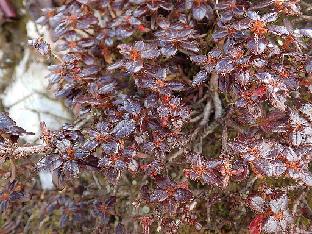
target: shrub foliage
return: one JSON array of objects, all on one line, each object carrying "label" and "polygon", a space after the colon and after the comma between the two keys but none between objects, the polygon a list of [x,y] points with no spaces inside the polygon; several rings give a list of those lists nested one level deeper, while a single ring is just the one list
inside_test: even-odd
[{"label": "shrub foliage", "polygon": [[[0,117],[1,147],[1,162],[9,173],[6,177],[7,185],[0,194],[0,210],[5,213],[11,207],[26,205],[29,198],[38,199],[38,193],[25,182],[35,175],[22,172],[18,168],[51,172],[54,184],[61,192],[52,191],[46,195],[46,202],[41,205],[41,218],[52,216],[60,209],[59,221],[62,228],[74,225],[84,231],[116,233],[156,232],[175,233],[189,225],[193,230],[219,231],[248,229],[252,233],[299,233],[312,230],[311,212],[307,200],[311,195],[312,177],[311,170],[312,148],[312,60],[310,56],[312,29],[293,27],[291,21],[301,16],[298,0],[247,1],[169,0],[118,0],[114,1],[96,0],[64,0],[53,9],[44,9],[37,23],[46,26],[51,34],[51,45],[41,38],[30,41],[30,45],[52,61],[47,79],[57,98],[62,98],[75,115],[75,121],[54,132],[41,123],[41,144],[35,145],[21,144],[18,140],[21,135],[30,134],[20,127],[4,112]],[[251,220],[248,215],[251,211],[255,212]]]}]

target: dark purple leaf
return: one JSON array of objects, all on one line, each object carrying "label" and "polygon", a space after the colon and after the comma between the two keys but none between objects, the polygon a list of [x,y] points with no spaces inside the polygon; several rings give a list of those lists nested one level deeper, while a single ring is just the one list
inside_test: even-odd
[{"label": "dark purple leaf", "polygon": [[52,171],[58,168],[62,165],[62,161],[61,161],[59,156],[55,154],[50,154],[41,159],[37,162],[37,166],[38,170],[43,171]]},{"label": "dark purple leaf", "polygon": [[9,202],[6,200],[2,201],[0,201],[0,213],[2,213],[8,208]]},{"label": "dark purple leaf", "polygon": [[88,67],[83,69],[80,74],[81,77],[86,77],[97,74],[99,71],[99,67],[97,66],[90,66]]},{"label": "dark purple leaf", "polygon": [[180,188],[178,188],[175,192],[174,196],[176,201],[181,202],[186,202],[192,199],[193,195],[192,194],[189,190]]},{"label": "dark purple leaf", "polygon": [[192,12],[194,19],[199,20],[199,21],[203,19],[206,15],[207,11],[206,6],[204,4],[200,4],[198,7],[194,7],[192,8]]},{"label": "dark purple leaf", "polygon": [[112,166],[112,162],[113,163],[111,159],[107,157],[104,157],[100,159],[98,163],[98,166],[101,167],[108,167]]},{"label": "dark purple leaf", "polygon": [[195,42],[181,42],[180,46],[185,50],[190,51],[195,53],[199,52],[198,44]]},{"label": "dark purple leaf", "polygon": [[164,56],[169,57],[170,57],[176,54],[177,52],[177,48],[172,45],[168,45],[168,46],[161,48],[161,52]]},{"label": "dark purple leaf", "polygon": [[172,3],[168,1],[163,1],[161,2],[160,3],[160,7],[164,9],[165,10],[169,11],[173,9],[173,7],[174,7]]},{"label": "dark purple leaf", "polygon": [[74,157],[79,160],[82,160],[88,157],[89,156],[89,152],[86,151],[82,149],[75,149]]},{"label": "dark purple leaf", "polygon": [[193,85],[200,85],[207,80],[208,76],[208,72],[204,70],[201,70],[201,71],[197,73],[192,82]]},{"label": "dark purple leaf", "polygon": [[64,176],[73,177],[78,176],[79,172],[79,167],[76,161],[70,160],[68,161],[66,161],[63,165],[63,173],[66,175]]},{"label": "dark purple leaf", "polygon": [[0,131],[8,134],[17,136],[25,134],[32,135],[32,133],[29,133],[25,131],[25,130],[20,127],[16,126],[16,122],[11,119],[7,113],[1,112],[0,115]]},{"label": "dark purple leaf", "polygon": [[102,144],[102,148],[104,152],[104,153],[109,154],[114,154],[118,153],[119,149],[119,144],[116,142],[110,142]]},{"label": "dark purple leaf", "polygon": [[108,66],[107,69],[108,70],[112,70],[117,69],[123,66],[124,66],[125,63],[124,60],[121,60],[117,62]]},{"label": "dark purple leaf", "polygon": [[264,224],[262,228],[262,230],[266,232],[267,233],[278,233],[280,230],[279,225],[279,221],[273,217],[271,215]]},{"label": "dark purple leaf", "polygon": [[273,25],[269,26],[268,27],[269,31],[277,35],[289,35],[289,32],[285,26]]},{"label": "dark purple leaf", "polygon": [[229,73],[234,69],[233,62],[232,60],[228,59],[225,59],[221,60],[221,61],[217,63],[215,68],[218,74],[219,73]]},{"label": "dark purple leaf", "polygon": [[132,120],[122,120],[116,125],[112,132],[116,137],[120,138],[128,136],[135,130],[135,122]]},{"label": "dark purple leaf", "polygon": [[139,103],[135,101],[129,99],[125,99],[123,102],[123,109],[128,112],[132,114],[135,114],[136,115],[140,113],[141,109],[141,107]]},{"label": "dark purple leaf", "polygon": [[129,71],[131,73],[136,73],[140,71],[143,67],[143,62],[140,60],[136,61],[127,61],[125,64],[125,66],[128,72]]},{"label": "dark purple leaf", "polygon": [[162,190],[158,190],[160,189],[156,190],[150,195],[150,202],[160,202],[165,201],[168,197],[168,193],[166,191]]},{"label": "dark purple leaf", "polygon": [[167,85],[168,88],[173,91],[181,91],[185,89],[185,85],[183,83],[175,81],[170,81],[172,82],[168,82]]},{"label": "dark purple leaf", "polygon": [[105,85],[104,85],[99,88],[98,90],[98,94],[103,95],[108,94],[114,91],[115,91],[116,85],[116,83],[110,83]]},{"label": "dark purple leaf", "polygon": [[258,196],[255,196],[250,199],[250,207],[254,210],[260,213],[264,212],[265,207],[266,203],[264,199],[262,197]]},{"label": "dark purple leaf", "polygon": [[221,22],[226,23],[227,23],[233,19],[233,13],[229,11],[225,12],[221,15],[220,20]]},{"label": "dark purple leaf", "polygon": [[127,166],[125,162],[121,160],[117,160],[115,163],[115,168],[118,170],[122,170],[126,169]]},{"label": "dark purple leaf", "polygon": [[218,41],[226,37],[227,35],[228,37],[228,32],[226,31],[216,31],[218,32],[214,32],[212,36],[212,38],[216,41]]},{"label": "dark purple leaf", "polygon": [[312,73],[312,60],[310,61],[309,61],[305,67],[305,69],[308,73]]},{"label": "dark purple leaf", "polygon": [[65,225],[67,225],[69,221],[69,216],[68,218],[67,214],[63,214],[60,219],[60,227],[63,228],[67,226]]},{"label": "dark purple leaf", "polygon": [[16,201],[21,200],[25,198],[25,194],[21,192],[17,192],[13,191],[10,195],[9,200],[12,201]]},{"label": "dark purple leaf", "polygon": [[262,16],[261,19],[263,22],[267,23],[276,21],[278,17],[278,13],[276,12],[271,12],[273,13],[268,13]]},{"label": "dark purple leaf", "polygon": [[80,18],[77,22],[77,29],[89,29],[92,24],[97,24],[98,21],[96,17],[92,16],[88,16]]},{"label": "dark purple leaf", "polygon": [[121,28],[117,28],[115,32],[116,37],[119,39],[129,38],[134,32],[135,31],[127,29]]},{"label": "dark purple leaf", "polygon": [[312,38],[312,29],[300,29],[299,31],[301,35],[305,36],[306,37]]},{"label": "dark purple leaf", "polygon": [[48,55],[52,52],[51,51],[50,45],[41,38],[39,38],[37,39],[30,40],[29,39],[28,44],[33,47],[42,55]]},{"label": "dark purple leaf", "polygon": [[201,65],[205,63],[206,63],[207,59],[207,57],[203,55],[194,55],[196,56],[192,56],[190,57],[191,61],[197,63]]},{"label": "dark purple leaf", "polygon": [[151,48],[147,50],[141,52],[141,57],[147,59],[154,59],[158,57],[159,57],[160,53],[158,49],[156,48]]},{"label": "dark purple leaf", "polygon": [[94,150],[98,145],[99,143],[97,141],[93,140],[87,140],[83,146],[83,149],[89,152]]},{"label": "dark purple leaf", "polygon": [[247,43],[247,47],[252,53],[256,54],[260,54],[264,52],[267,46],[267,41],[265,39],[259,38],[254,38],[250,39]]},{"label": "dark purple leaf", "polygon": [[66,22],[62,22],[64,23],[61,23],[54,28],[54,35],[57,37],[59,37],[63,35],[68,31],[68,26],[67,28]]},{"label": "dark purple leaf", "polygon": [[248,17],[253,20],[260,20],[261,18],[259,14],[257,12],[253,11],[248,11],[247,14]]},{"label": "dark purple leaf", "polygon": [[219,177],[217,173],[211,172],[207,172],[209,173],[204,173],[202,176],[203,182],[208,184],[209,185],[215,185],[221,187],[223,186],[223,180]]}]

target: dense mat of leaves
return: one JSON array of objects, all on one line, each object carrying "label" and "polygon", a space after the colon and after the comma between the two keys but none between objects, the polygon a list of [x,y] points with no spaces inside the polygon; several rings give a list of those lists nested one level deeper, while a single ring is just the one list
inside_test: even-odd
[{"label": "dense mat of leaves", "polygon": [[[43,16],[36,22],[49,28],[53,42],[51,47],[41,38],[30,42],[42,55],[49,56],[56,62],[49,67],[50,73],[47,78],[56,96],[65,100],[66,105],[74,111],[77,121],[56,131],[51,131],[42,123],[42,146],[21,146],[16,144],[18,136],[27,132],[19,127],[5,114],[0,115],[1,151],[3,161],[27,157],[32,154],[44,155],[36,164],[38,170],[52,171],[54,184],[60,189],[70,190],[70,182],[87,173],[98,173],[105,178],[105,183],[114,187],[110,194],[97,194],[90,199],[74,199],[64,194],[52,197],[52,201],[45,207],[45,215],[51,215],[55,209],[61,209],[60,225],[64,227],[71,222],[81,223],[94,222],[94,230],[111,227],[118,233],[136,232],[132,222],[141,225],[144,233],[159,231],[174,233],[185,225],[190,225],[199,230],[210,230],[213,217],[209,216],[208,208],[225,199],[215,196],[214,192],[230,196],[232,185],[240,185],[239,196],[231,198],[234,205],[249,207],[255,214],[248,227],[251,233],[295,233],[312,230],[311,219],[307,225],[298,225],[298,217],[305,214],[297,207],[312,185],[311,163],[312,155],[312,61],[309,51],[311,47],[312,29],[294,29],[289,20],[300,16],[299,1],[293,0],[258,1],[252,2],[235,0],[214,2],[203,0],[169,1],[155,0],[112,1],[84,0],[66,1],[52,9],[43,9]],[[11,178],[8,190],[2,190],[0,197],[1,211],[5,210],[10,202],[22,199],[27,195],[13,188],[18,178]],[[133,186],[133,181],[141,183],[131,196],[117,193],[120,186]],[[203,217],[202,205],[207,207],[207,218]],[[298,199],[294,194],[301,194]]]}]

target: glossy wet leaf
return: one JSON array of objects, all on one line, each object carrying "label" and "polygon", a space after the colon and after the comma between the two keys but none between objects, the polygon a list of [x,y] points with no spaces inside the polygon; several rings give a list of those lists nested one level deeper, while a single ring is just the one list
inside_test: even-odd
[{"label": "glossy wet leaf", "polygon": [[112,131],[112,134],[119,138],[129,136],[135,129],[135,124],[133,120],[122,120],[116,125]]},{"label": "glossy wet leaf", "polygon": [[160,189],[156,190],[150,195],[150,201],[153,202],[160,202],[165,201],[168,197],[168,193],[166,191],[162,190],[158,190]]},{"label": "glossy wet leaf", "polygon": [[199,85],[206,81],[208,77],[208,72],[206,71],[202,70],[198,73],[197,73],[192,82],[193,85]]},{"label": "glossy wet leaf", "polygon": [[228,59],[225,59],[221,60],[221,61],[217,63],[215,68],[217,73],[225,73],[223,74],[229,73],[234,69],[233,62],[232,60]]},{"label": "glossy wet leaf", "polygon": [[74,177],[78,176],[79,172],[79,167],[77,162],[72,160],[70,160],[63,163],[63,174],[64,172],[65,176]]},{"label": "glossy wet leaf", "polygon": [[264,199],[262,197],[258,196],[252,196],[254,197],[250,198],[250,204],[251,208],[260,213],[264,212],[265,204],[266,204]]},{"label": "glossy wet leaf", "polygon": [[188,190],[180,188],[178,188],[175,192],[174,196],[176,201],[181,202],[185,202],[191,200],[193,196],[191,192]]},{"label": "glossy wet leaf", "polygon": [[58,168],[62,165],[62,162],[59,156],[57,155],[52,154],[44,157],[37,162],[37,166],[38,170],[43,171],[52,171]]}]

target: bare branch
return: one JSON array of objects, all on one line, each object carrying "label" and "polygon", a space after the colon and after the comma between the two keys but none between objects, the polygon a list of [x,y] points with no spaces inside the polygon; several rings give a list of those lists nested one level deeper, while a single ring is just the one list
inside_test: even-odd
[{"label": "bare branch", "polygon": [[213,94],[212,97],[214,103],[215,115],[215,119],[217,119],[221,117],[222,115],[222,105],[218,92],[218,74],[214,72],[211,74],[210,87],[210,88]]},{"label": "bare branch", "polygon": [[8,156],[12,159],[19,159],[29,157],[34,154],[43,154],[48,152],[49,151],[49,147],[45,145],[26,146],[23,146],[17,147],[13,145],[10,147],[0,149],[0,157],[8,157]]},{"label": "bare branch", "polygon": [[202,126],[206,125],[208,123],[209,119],[211,113],[212,105],[211,101],[209,100],[206,105],[204,109],[203,116],[203,118],[199,125]]}]

